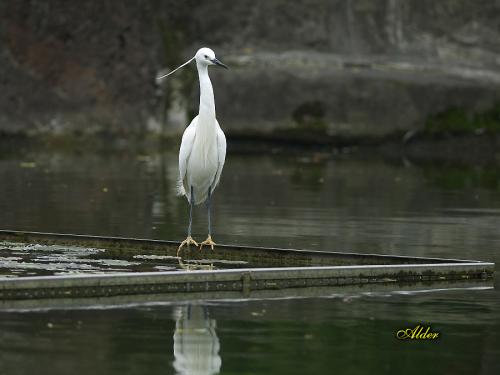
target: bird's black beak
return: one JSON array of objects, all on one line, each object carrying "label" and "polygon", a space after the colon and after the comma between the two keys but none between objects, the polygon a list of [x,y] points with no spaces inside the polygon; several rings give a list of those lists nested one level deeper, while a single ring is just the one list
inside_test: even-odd
[{"label": "bird's black beak", "polygon": [[211,60],[213,63],[226,69],[229,69],[228,66],[227,66],[216,58],[215,58]]}]

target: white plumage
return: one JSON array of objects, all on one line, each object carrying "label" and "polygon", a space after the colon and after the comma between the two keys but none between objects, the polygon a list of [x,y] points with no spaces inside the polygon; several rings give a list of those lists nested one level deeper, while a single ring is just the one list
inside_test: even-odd
[{"label": "white plumage", "polygon": [[208,199],[208,237],[200,246],[207,245],[213,249],[214,243],[211,238],[210,203],[210,198],[220,179],[226,156],[226,141],[225,136],[216,118],[215,103],[213,89],[208,73],[208,66],[217,65],[227,68],[224,64],[217,59],[214,52],[208,48],[200,48],[194,57],[170,73],[157,79],[161,79],[171,74],[194,59],[196,63],[199,77],[200,89],[200,96],[199,113],[191,122],[184,132],[179,152],[179,170],[178,193],[186,197],[190,205],[190,212],[187,238],[179,245],[178,254],[182,246],[193,244],[198,246],[191,236],[192,212],[193,206],[204,202]]},{"label": "white plumage", "polygon": [[217,120],[215,120],[216,128],[216,143],[206,144],[206,142],[196,142],[197,128],[205,125],[199,123],[197,115],[184,132],[179,153],[179,170],[180,178],[178,184],[178,194],[185,196],[190,203],[190,188],[192,185],[195,199],[193,203],[197,205],[205,201],[207,197],[209,186],[213,192],[219,181],[225,161],[226,151],[226,138]]}]

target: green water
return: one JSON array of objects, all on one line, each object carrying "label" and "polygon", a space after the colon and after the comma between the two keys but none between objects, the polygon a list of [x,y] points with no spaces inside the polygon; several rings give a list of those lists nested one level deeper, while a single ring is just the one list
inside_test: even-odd
[{"label": "green water", "polygon": [[[457,290],[425,292],[341,292],[320,298],[248,301],[199,301],[175,304],[142,304],[112,308],[97,305],[87,309],[0,311],[0,374],[212,374],[407,373],[500,374],[500,296],[497,279],[494,290]],[[500,262],[500,167],[496,165],[420,165],[405,161],[385,161],[375,157],[340,156],[308,151],[292,153],[229,154],[221,185],[214,194],[214,239],[218,242],[309,249],[477,259]],[[174,195],[177,159],[175,152],[114,152],[102,154],[81,151],[67,153],[36,151],[0,154],[0,228],[179,240],[186,236],[187,203]],[[395,338],[395,331],[422,323],[441,333],[437,341],[400,341]],[[206,214],[202,207],[195,211],[194,238],[201,241],[206,237]]]}]

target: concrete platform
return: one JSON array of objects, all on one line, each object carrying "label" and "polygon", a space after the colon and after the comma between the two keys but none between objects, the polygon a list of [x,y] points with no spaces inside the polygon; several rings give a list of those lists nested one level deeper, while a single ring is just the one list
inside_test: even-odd
[{"label": "concrete platform", "polygon": [[[0,278],[0,308],[8,301],[35,300],[75,300],[103,298],[116,298],[120,296],[163,296],[159,299],[220,298],[257,298],[261,295],[295,296],[298,290],[312,290],[330,293],[332,289],[353,286],[379,285],[396,291],[399,286],[414,286],[419,283],[422,289],[429,288],[435,283],[460,283],[461,287],[491,287],[495,263],[482,261],[369,254],[346,253],[222,245],[217,245],[214,251],[185,250],[178,262],[197,259],[205,265],[210,264],[210,260],[223,259],[235,262],[238,266],[222,269],[185,269],[160,272],[126,272],[84,275],[45,276]],[[142,239],[12,231],[1,230],[0,241],[34,244],[52,244],[98,248],[106,250],[102,256],[129,260],[134,254],[168,255],[174,256],[179,242]]]}]

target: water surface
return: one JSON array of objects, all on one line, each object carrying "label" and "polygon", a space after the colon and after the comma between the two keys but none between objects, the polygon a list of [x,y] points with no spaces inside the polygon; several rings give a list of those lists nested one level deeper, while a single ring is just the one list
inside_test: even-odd
[{"label": "water surface", "polygon": [[[108,308],[0,312],[0,374],[58,373],[107,374],[129,373],[196,374],[234,373],[263,374],[345,373],[498,373],[500,369],[500,297],[497,280],[495,290],[455,290],[436,292],[397,292],[389,293],[341,292],[321,298],[248,301],[199,301],[174,304],[145,304]],[[319,151],[250,154],[230,152],[220,185],[214,194],[214,238],[216,242],[293,248],[489,260],[500,264],[500,168],[496,165],[420,165],[402,161],[385,161],[375,157],[340,156]],[[175,196],[176,152],[61,152],[29,151],[0,155],[0,228],[180,240],[186,236],[187,202]],[[400,342],[393,336],[398,329],[427,323],[442,336],[434,342]],[[206,238],[206,214],[203,206],[195,210],[193,234],[200,241]]]}]

